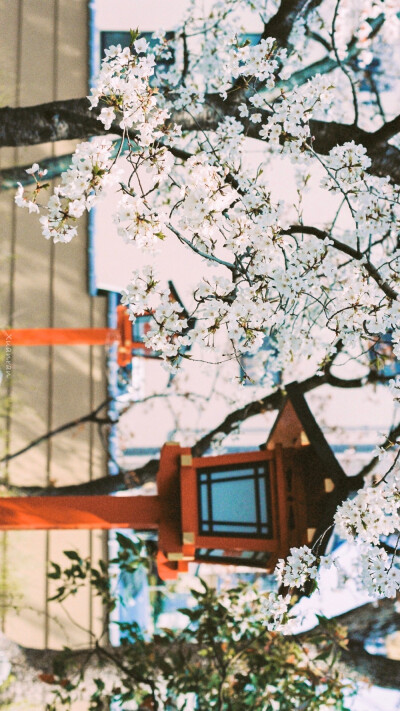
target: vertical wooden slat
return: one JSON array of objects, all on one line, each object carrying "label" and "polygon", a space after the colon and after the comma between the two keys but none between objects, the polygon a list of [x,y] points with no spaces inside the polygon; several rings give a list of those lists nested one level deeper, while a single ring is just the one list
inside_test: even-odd
[{"label": "vertical wooden slat", "polygon": [[[106,325],[105,298],[92,300],[87,293],[86,225],[83,220],[80,238],[69,245],[52,245],[43,239],[36,218],[15,208],[12,191],[0,197],[1,216],[10,215],[15,222],[13,227],[7,225],[7,236],[1,243],[7,246],[5,288],[7,308],[0,326],[13,325],[18,328]],[[6,29],[2,36],[6,80],[17,94],[4,97],[4,103],[26,105],[87,94],[87,0],[0,0],[1,26]],[[27,444],[50,427],[60,425],[76,416],[83,415],[105,398],[104,347],[76,347],[67,349],[29,348],[14,350],[13,411],[10,415],[8,448],[11,452]],[[6,631],[18,641],[40,646],[47,642],[62,647],[70,614],[78,620],[72,635],[73,643],[88,644],[88,630],[101,627],[102,617],[98,602],[94,607],[91,592],[87,586],[77,604],[72,602],[67,614],[54,619],[55,607],[47,606],[46,562],[49,558],[59,560],[63,549],[76,546],[85,555],[100,557],[103,552],[104,535],[96,532],[92,535],[85,531],[52,533],[46,542],[44,533],[39,531],[32,533],[9,533],[11,558],[15,569],[16,585],[25,588],[24,608],[18,616],[8,612]],[[106,467],[105,455],[94,425],[87,425],[33,449],[9,464],[9,479],[16,484],[72,483],[103,475]],[[74,149],[74,144],[63,143],[0,151],[3,166],[40,161],[43,156],[67,153]],[[6,554],[2,558],[2,576],[8,577]],[[26,576],[35,580],[27,587],[20,581]],[[4,230],[8,220],[1,219]]]},{"label": "vertical wooden slat", "polygon": [[[10,71],[11,77],[15,78],[13,102],[15,106],[20,106],[21,68],[22,24],[22,0],[15,3],[16,15],[13,19],[13,28],[17,39],[11,47],[4,48],[9,57],[15,52],[14,59],[15,63],[14,73]],[[9,261],[8,306],[7,323],[10,327],[14,324],[15,294],[16,236],[16,205],[12,200],[11,208],[10,242]],[[1,607],[1,629],[4,634],[6,627],[6,612],[5,599],[8,582],[8,538],[7,533],[3,533],[1,543],[2,560],[1,565],[1,585],[3,593],[3,603]],[[12,407],[12,395],[13,391],[12,384],[12,360],[11,369],[7,378],[6,397],[5,442],[4,453],[9,454],[11,445]],[[8,13],[11,8],[4,6],[2,10],[2,26],[5,27],[12,20]],[[7,462],[1,475],[6,483],[9,479],[9,467]],[[12,162],[18,162],[18,149],[14,148],[12,152]],[[10,39],[10,35],[4,39],[6,46]]]}]

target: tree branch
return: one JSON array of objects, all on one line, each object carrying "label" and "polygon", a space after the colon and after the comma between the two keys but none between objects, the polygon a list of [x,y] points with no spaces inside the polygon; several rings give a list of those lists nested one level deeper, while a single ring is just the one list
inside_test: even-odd
[{"label": "tree branch", "polygon": [[[356,475],[349,480],[352,484],[353,490],[359,489],[364,485],[366,476],[372,472],[379,461],[379,456],[375,455],[368,463],[364,465],[357,475]],[[393,445],[400,436],[400,423],[391,429],[385,440],[380,446],[385,449]]]},{"label": "tree branch", "polygon": [[[216,435],[223,434],[227,436],[233,432],[239,424],[249,418],[262,413],[279,409],[282,405],[286,396],[282,390],[278,390],[266,396],[250,403],[229,414],[219,425],[200,439],[192,448],[192,453],[194,457],[198,457],[205,453],[211,446]],[[299,388],[303,394],[313,390],[321,385],[325,384],[326,380],[324,374],[316,374],[298,384]]]},{"label": "tree branch", "polygon": [[396,300],[400,294],[383,279],[379,271],[372,262],[366,259],[365,254],[358,250],[332,237],[325,231],[311,226],[299,225],[293,225],[286,230],[282,231],[282,234],[292,235],[295,234],[309,234],[314,236],[321,240],[329,239],[330,244],[337,250],[342,252],[357,261],[362,261],[362,265],[371,278],[373,279],[384,293],[390,300]]},{"label": "tree branch", "polygon": [[103,124],[97,120],[96,116],[99,112],[99,109],[90,110],[89,101],[85,98],[57,101],[34,106],[12,108],[7,106],[0,109],[0,146],[17,146],[32,145],[63,140],[80,139],[95,135],[103,135],[105,132]]},{"label": "tree branch", "polygon": [[104,424],[112,421],[108,418],[98,418],[98,413],[111,402],[112,398],[108,398],[96,408],[86,415],[74,419],[66,423],[51,430],[30,442],[29,444],[15,452],[6,455],[0,459],[0,464],[5,463],[25,453],[39,444],[49,439],[58,434],[68,430],[86,422],[91,422]]},{"label": "tree branch", "polygon": [[349,640],[348,649],[342,651],[341,662],[352,673],[356,672],[360,676],[362,680],[366,680],[375,685],[380,687],[394,689],[400,689],[400,661],[388,658],[384,656],[380,655],[371,654],[366,651],[362,643]]},{"label": "tree branch", "polygon": [[[36,106],[20,108],[0,107],[0,146],[24,146],[70,139],[84,139],[94,135],[103,135],[107,133],[115,133],[120,136],[122,132],[117,122],[113,125],[111,131],[105,131],[103,124],[96,119],[100,109],[89,110],[89,101],[85,98],[53,102]],[[310,120],[311,132],[314,138],[313,147],[316,152],[325,155],[335,146],[351,140],[365,145],[372,162],[370,173],[382,176],[390,175],[394,181],[400,183],[400,151],[386,142],[399,132],[399,117],[389,122],[373,133],[347,124]],[[172,112],[170,121],[181,125],[183,131],[215,130],[224,115],[238,117],[238,104],[244,100],[239,91],[236,99],[226,103],[216,94],[208,94],[201,109],[191,116],[184,110]],[[259,134],[260,126],[244,121],[247,136],[261,140]],[[175,148],[172,152],[179,157],[186,158],[188,154]],[[268,119],[269,113],[264,111],[263,122]]]},{"label": "tree branch", "polygon": [[262,38],[274,37],[278,46],[283,47],[287,46],[290,34],[296,21],[301,16],[305,16],[311,11],[320,5],[321,0],[282,0],[278,12],[265,24]]},{"label": "tree branch", "polygon": [[[159,466],[159,459],[151,459],[143,466],[135,470],[121,471],[116,475],[109,475],[87,482],[59,487],[25,486],[13,486],[4,481],[0,483],[12,494],[24,496],[58,496],[107,494],[139,487],[148,482],[155,482]],[[199,458],[211,447],[216,436],[222,434],[227,436],[236,430],[239,424],[249,418],[262,413],[277,410],[282,406],[285,398],[284,390],[277,390],[232,412],[216,427],[201,438],[192,448],[192,455]],[[304,394],[313,390],[325,384],[331,384],[337,387],[356,388],[361,387],[371,378],[356,379],[349,381],[336,379],[332,382],[332,377],[327,372],[315,374],[298,384],[300,391]],[[355,488],[354,481],[359,481],[358,476],[348,480],[352,483],[352,489]],[[73,425],[67,423],[64,427],[66,429]],[[360,480],[360,487],[364,482]]]},{"label": "tree branch", "polygon": [[[24,186],[36,183],[34,176],[26,173],[26,169],[31,168],[31,165],[17,166],[2,170],[0,173],[0,190],[16,189],[19,183]],[[71,166],[72,154],[65,154],[65,155],[43,159],[40,162],[41,169],[47,170],[46,180],[51,180],[57,178]]]},{"label": "tree branch", "polygon": [[[4,481],[0,483],[15,495],[28,496],[58,496],[104,494],[110,494],[116,492],[138,487],[150,481],[155,482],[159,466],[159,459],[153,459],[134,471],[121,471],[116,475],[103,477],[87,482],[59,487],[25,486],[13,486]],[[263,412],[279,409],[284,401],[284,392],[278,390],[231,413],[215,428],[199,440],[193,447],[193,456],[201,456],[209,449],[216,435],[222,433],[227,435],[234,431],[238,424],[250,417]],[[301,383],[300,386],[303,393],[312,390],[326,382],[324,375],[314,375]]]}]

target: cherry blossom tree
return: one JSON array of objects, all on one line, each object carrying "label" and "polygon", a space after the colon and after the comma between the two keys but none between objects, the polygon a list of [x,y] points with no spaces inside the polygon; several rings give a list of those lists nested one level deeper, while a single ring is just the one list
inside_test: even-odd
[{"label": "cherry blossom tree", "polygon": [[[216,364],[248,354],[259,354],[260,364],[287,373],[296,364],[311,361],[319,374],[342,353],[366,366],[371,345],[384,334],[391,334],[394,356],[400,357],[400,276],[398,140],[400,120],[394,103],[393,46],[400,24],[395,3],[390,0],[331,1],[283,0],[279,7],[263,0],[214,2],[204,15],[193,1],[170,40],[164,32],[155,33],[151,45],[134,30],[129,47],[108,47],[87,107],[85,100],[17,110],[3,109],[2,143],[37,142],[75,137],[92,137],[79,145],[53,193],[47,198],[46,168],[35,164],[26,170],[34,186],[28,193],[21,180],[15,199],[18,205],[39,216],[44,237],[65,244],[78,237],[79,219],[113,190],[120,196],[114,219],[118,236],[148,254],[148,265],[134,273],[122,296],[133,320],[142,312],[154,314],[146,345],[162,353],[167,368],[175,373],[186,358]],[[397,441],[393,436],[378,453],[383,459],[381,481],[369,485],[338,509],[335,520],[342,536],[359,544],[362,558],[360,579],[371,593],[394,595],[400,586],[400,569],[381,544],[381,538],[400,531]],[[189,317],[197,320],[191,330],[179,304],[171,302],[154,266],[154,253],[167,250],[171,240],[176,240],[205,264],[202,278],[193,285]],[[283,585],[297,588],[318,575],[318,565],[331,563],[307,549],[299,549],[278,567]],[[260,37],[255,45],[246,39],[240,17],[250,9],[260,20]],[[249,159],[249,141],[257,141],[257,161]],[[275,343],[272,351],[260,351],[266,335]],[[391,381],[394,398],[399,399],[399,381]],[[282,184],[274,179],[283,169],[288,177]],[[162,63],[174,53],[175,61],[168,69]]]}]

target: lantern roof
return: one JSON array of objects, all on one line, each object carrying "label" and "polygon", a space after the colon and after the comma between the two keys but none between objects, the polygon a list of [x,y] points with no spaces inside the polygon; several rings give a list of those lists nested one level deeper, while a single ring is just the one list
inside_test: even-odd
[{"label": "lantern roof", "polygon": [[[287,395],[274,424],[265,445],[266,449],[273,449],[279,444],[285,449],[298,449],[301,457],[301,450],[309,449],[317,465],[318,477],[323,479],[326,495],[323,505],[323,509],[319,511],[319,520],[313,536],[309,542],[311,546],[317,545],[319,555],[324,553],[328,545],[337,508],[348,495],[349,489],[349,479],[334,454],[307,403],[298,382],[293,382],[285,386]],[[313,482],[310,478],[307,496],[311,494]]]},{"label": "lantern roof", "polygon": [[301,388],[297,382],[293,382],[285,386],[287,395],[269,435],[266,445],[266,449],[273,449],[277,443],[285,447],[298,448],[305,445],[310,444],[334,483],[335,487],[340,488],[348,478],[334,454],[307,403]]}]

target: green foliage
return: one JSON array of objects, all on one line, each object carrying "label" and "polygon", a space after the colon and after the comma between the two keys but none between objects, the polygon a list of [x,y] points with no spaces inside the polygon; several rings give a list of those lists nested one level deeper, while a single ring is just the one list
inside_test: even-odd
[{"label": "green foliage", "polygon": [[130,29],[130,42],[129,46],[132,47],[136,39],[138,39],[140,33],[138,28],[137,28],[134,30]]},{"label": "green foliage", "polygon": [[[192,591],[195,606],[179,610],[188,618],[187,626],[181,631],[166,629],[150,638],[133,622],[119,622],[120,644],[118,648],[104,647],[98,641],[89,655],[107,666],[107,673],[93,677],[88,711],[104,711],[112,699],[120,701],[122,709],[139,708],[157,711],[183,711],[192,707],[199,711],[257,711],[292,711],[303,709],[318,711],[328,708],[345,711],[345,693],[351,691],[344,683],[338,670],[339,651],[346,646],[345,630],[326,618],[320,617],[317,630],[300,636],[286,635],[269,630],[265,621],[267,595],[243,584],[228,590],[218,591],[200,580],[199,589]],[[50,576],[62,582],[53,599],[62,600],[77,591],[82,583],[89,580],[110,610],[115,602],[111,582],[103,561],[96,570],[73,550],[66,553],[71,565],[64,570],[54,563]],[[55,703],[48,711],[66,707],[85,683],[85,673],[90,663],[77,668],[73,650],[65,650],[60,656],[54,669]],[[134,572],[141,565],[149,565],[149,545],[118,535],[119,554],[111,561],[124,572]]]},{"label": "green foliage", "polygon": [[141,567],[149,567],[156,551],[153,541],[133,540],[118,532],[116,536],[119,546],[118,555],[107,562],[100,560],[97,567],[93,566],[89,557],[84,559],[74,550],[64,551],[64,555],[71,561],[71,565],[63,570],[59,564],[51,562],[51,569],[48,573],[48,578],[60,582],[55,594],[51,596],[48,600],[63,602],[68,596],[77,594],[78,590],[89,583],[101,599],[107,611],[111,611],[115,608],[117,600],[113,592],[112,577],[109,572],[109,566],[116,565],[121,573],[132,574]]}]

